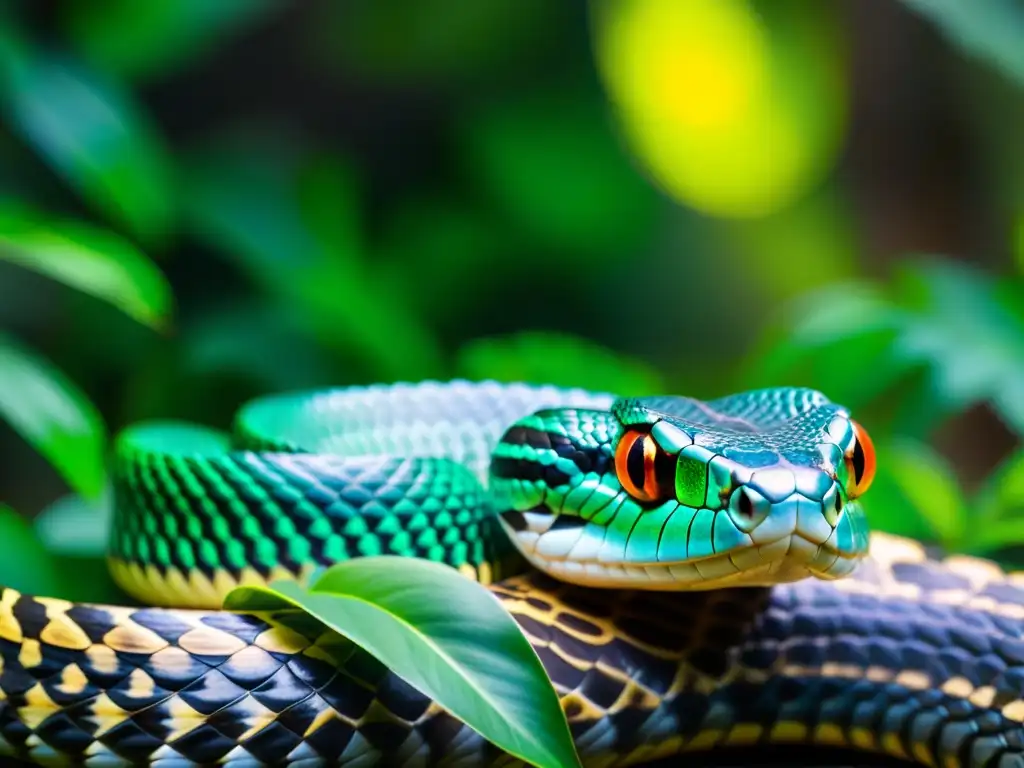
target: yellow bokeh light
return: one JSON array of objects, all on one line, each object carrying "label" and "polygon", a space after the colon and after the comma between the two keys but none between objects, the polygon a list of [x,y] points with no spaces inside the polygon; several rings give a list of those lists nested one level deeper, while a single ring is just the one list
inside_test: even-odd
[{"label": "yellow bokeh light", "polygon": [[617,109],[626,138],[655,181],[677,200],[712,215],[726,217],[757,217],[771,214],[795,200],[827,173],[835,158],[841,139],[843,97],[835,61],[824,60],[820,45],[793,45],[792,28],[784,46],[746,0],[606,0],[595,5],[595,51],[608,94]]}]

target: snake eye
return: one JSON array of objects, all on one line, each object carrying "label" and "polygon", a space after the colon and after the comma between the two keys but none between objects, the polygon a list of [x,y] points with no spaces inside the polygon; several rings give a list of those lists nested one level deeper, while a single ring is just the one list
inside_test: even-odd
[{"label": "snake eye", "polygon": [[621,438],[616,449],[615,460],[615,468],[619,482],[630,496],[641,502],[650,502],[664,498],[672,487],[671,483],[662,482],[664,477],[672,478],[673,464],[672,459],[658,446],[653,436],[648,432],[629,430]]},{"label": "snake eye", "polygon": [[844,456],[848,472],[847,496],[852,499],[863,495],[869,488],[874,478],[876,469],[876,459],[875,450],[870,437],[864,428],[856,422],[852,422],[854,437],[853,443]]}]

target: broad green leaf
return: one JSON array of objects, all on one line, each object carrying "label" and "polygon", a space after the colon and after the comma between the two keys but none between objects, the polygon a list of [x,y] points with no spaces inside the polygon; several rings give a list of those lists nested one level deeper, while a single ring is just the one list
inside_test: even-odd
[{"label": "broad green leaf", "polygon": [[26,594],[46,596],[59,596],[61,592],[61,581],[57,559],[44,548],[26,520],[5,505],[0,504],[0,586],[6,586]]},{"label": "broad green leaf", "polygon": [[99,412],[83,393],[53,365],[13,339],[0,332],[0,415],[5,419],[55,467],[73,488],[87,498],[94,499],[101,493],[106,477],[104,458],[106,430]]},{"label": "broad green leaf", "polygon": [[1017,0],[985,0],[981,2],[965,2],[961,0],[903,0],[904,4],[936,25],[947,38],[967,53],[993,65],[1020,85],[1024,85],[1024,5]]},{"label": "broad green leaf", "polygon": [[189,227],[271,296],[302,311],[305,327],[324,345],[346,354],[356,353],[369,362],[376,379],[423,378],[440,374],[440,350],[436,340],[411,308],[385,290],[364,250],[358,215],[358,199],[351,171],[337,158],[300,152],[275,139],[239,136],[228,146],[221,145],[194,155],[187,176],[185,203]]},{"label": "broad green leaf", "polygon": [[581,387],[633,396],[660,393],[663,389],[663,383],[657,371],[646,363],[612,351],[584,339],[565,334],[549,332],[525,332],[514,336],[477,339],[464,345],[457,354],[456,369],[458,376],[476,380],[522,381]]},{"label": "broad green leaf", "polygon": [[66,17],[69,32],[88,59],[106,71],[131,79],[153,79],[190,65],[196,65],[231,37],[256,24],[285,5],[279,0],[112,0],[80,0],[70,3]]},{"label": "broad green leaf", "polygon": [[63,220],[46,220],[33,212],[5,206],[0,208],[0,258],[38,272],[114,305],[139,322],[158,329],[165,328],[171,309],[171,290],[159,268],[126,240],[110,232],[76,222]]},{"label": "broad green leaf", "polygon": [[463,128],[466,170],[475,176],[485,192],[505,210],[513,223],[570,259],[575,253],[592,270],[593,253],[619,258],[623,252],[640,250],[652,239],[657,216],[663,207],[659,194],[634,167],[627,150],[622,147],[600,100],[585,93],[570,95],[546,93],[515,102],[499,101],[471,115]]},{"label": "broad green leaf", "polygon": [[303,609],[340,634],[347,637],[500,748],[541,768],[566,768],[580,765],[559,699],[537,655],[513,619],[490,592],[446,565],[403,557],[383,556],[346,561],[330,568],[306,591],[294,582],[274,582],[269,588],[245,587],[234,590],[225,601],[226,610],[278,610],[289,605]]},{"label": "broad green leaf", "polygon": [[149,118],[117,82],[105,78],[70,57],[32,49],[7,30],[0,31],[0,104],[9,126],[89,203],[148,242],[164,238],[172,228],[173,198],[171,166],[163,140]]},{"label": "broad green leaf", "polygon": [[945,460],[925,444],[907,440],[895,440],[888,443],[877,445],[877,472],[875,481],[863,498],[862,503],[872,528],[918,539],[935,540],[954,548],[961,546],[967,531],[967,508],[955,475]]}]

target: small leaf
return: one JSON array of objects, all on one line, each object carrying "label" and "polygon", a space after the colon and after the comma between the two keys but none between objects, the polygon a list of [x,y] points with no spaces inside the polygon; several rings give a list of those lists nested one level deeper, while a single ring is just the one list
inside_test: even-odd
[{"label": "small leaf", "polygon": [[228,37],[250,27],[284,5],[279,0],[127,0],[82,0],[70,4],[67,20],[69,31],[90,60],[108,72],[132,79],[153,79],[187,65],[196,65]]},{"label": "small leaf", "polygon": [[173,192],[170,161],[156,128],[126,91],[70,58],[34,51],[7,30],[0,34],[0,104],[13,131],[37,150],[47,163],[89,203],[146,240],[159,240],[171,230]]},{"label": "small leaf", "polygon": [[165,278],[156,265],[124,239],[112,233],[76,222],[43,220],[37,213],[5,206],[0,208],[0,258],[38,272],[114,305],[136,320],[156,329],[164,328],[171,310],[171,290]]},{"label": "small leaf", "polygon": [[1024,86],[1024,43],[1021,38],[1024,27],[1024,5],[1017,0],[987,0],[977,3],[965,2],[961,0],[903,0],[904,4],[933,23],[953,42],[970,55],[986,61],[1020,84]]},{"label": "small leaf", "polygon": [[[1020,279],[997,281],[979,270],[938,259],[917,258],[905,262],[888,292],[859,282],[834,286],[794,303],[792,310],[757,357],[753,379],[774,383],[795,377],[809,386],[821,386],[805,374],[808,364],[823,372],[829,385],[821,387],[837,399],[847,400],[851,392],[875,397],[915,377],[896,406],[895,432],[924,437],[947,415],[979,403],[991,404],[1009,427],[1024,435],[1024,286]],[[863,403],[850,400],[845,404],[860,407]]]},{"label": "small leaf", "polygon": [[58,596],[61,591],[61,581],[57,560],[43,546],[27,521],[8,507],[0,503],[0,584],[31,595]]},{"label": "small leaf", "polygon": [[27,440],[50,461],[72,487],[87,498],[94,499],[100,495],[106,479],[104,456],[106,431],[99,412],[83,393],[54,366],[4,334],[0,333],[0,414]]},{"label": "small leaf", "polygon": [[227,610],[277,610],[289,604],[307,611],[332,629],[354,642],[504,751],[542,768],[563,768],[580,765],[560,702],[541,662],[514,620],[487,589],[444,564],[395,556],[383,556],[347,561],[329,568],[307,592],[294,582],[274,582],[269,588],[243,587],[230,592],[224,604]]},{"label": "small leaf", "polygon": [[457,356],[456,369],[460,377],[477,380],[488,379],[510,382],[519,381],[581,387],[632,396],[658,393],[664,388],[660,376],[649,364],[614,352],[589,341],[566,334],[547,332],[525,332],[514,336],[477,339],[463,346]]},{"label": "small leaf", "polygon": [[967,508],[955,475],[945,460],[925,444],[907,440],[897,440],[878,446],[877,475],[871,488],[864,497],[862,504],[873,528],[891,533],[927,540],[936,540],[955,549],[961,546],[967,531]]},{"label": "small leaf", "polygon": [[1019,306],[1024,294],[1020,283],[1000,283],[979,270],[942,260],[917,258],[904,268],[896,285],[901,306],[907,308],[893,352],[909,361],[926,366],[931,370],[930,386],[934,388],[934,398],[952,408],[963,408],[991,399],[1010,427],[1024,434],[1024,318]]}]

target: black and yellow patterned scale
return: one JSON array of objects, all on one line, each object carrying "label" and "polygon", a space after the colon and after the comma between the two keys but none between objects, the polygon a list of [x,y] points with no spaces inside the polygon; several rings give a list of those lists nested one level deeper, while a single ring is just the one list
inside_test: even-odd
[{"label": "black and yellow patterned scale", "polygon": [[[242,409],[233,438],[181,424],[140,425],[120,437],[114,471],[116,502],[109,557],[114,578],[145,607],[85,605],[0,589],[0,753],[39,764],[176,768],[180,766],[477,766],[509,764],[511,760],[376,661],[302,613],[244,614],[218,610],[224,594],[237,584],[298,577],[341,559],[384,553],[437,559],[488,585],[529,637],[556,688],[586,766],[638,765],[661,757],[740,746],[849,748],[941,768],[1024,768],[1024,578],[977,559],[929,560],[918,544],[877,534],[869,541],[859,498],[871,483],[874,458],[869,438],[844,410],[812,390],[784,388],[747,393],[706,403],[686,398],[622,398],[554,387],[430,382],[267,398]],[[511,560],[510,540],[531,567],[493,584]]]},{"label": "black and yellow patterned scale", "polygon": [[[582,758],[586,766],[626,766],[686,752],[755,745],[847,747],[936,767],[1016,768],[1024,762],[1024,574],[1005,574],[989,562],[961,557],[930,561],[918,544],[875,533],[870,557],[852,578],[831,582],[809,580],[768,589],[735,589],[682,593],[595,590],[563,584],[535,571],[491,586],[531,640],[560,695]],[[453,768],[514,764],[468,728],[367,656],[343,657],[337,638],[298,614],[267,615],[79,605],[7,591],[0,592],[0,751],[42,764],[193,766],[449,766]]]}]

